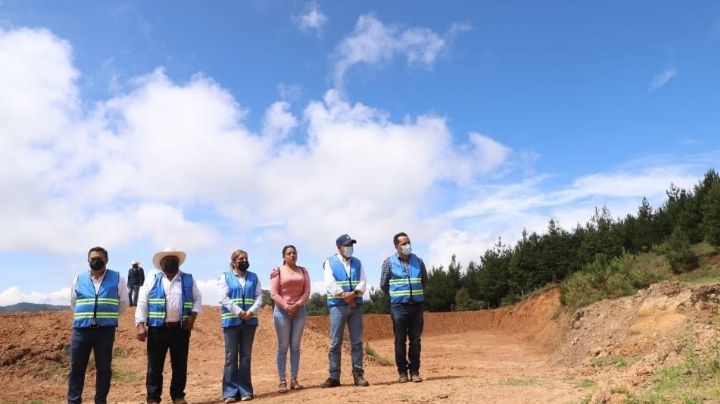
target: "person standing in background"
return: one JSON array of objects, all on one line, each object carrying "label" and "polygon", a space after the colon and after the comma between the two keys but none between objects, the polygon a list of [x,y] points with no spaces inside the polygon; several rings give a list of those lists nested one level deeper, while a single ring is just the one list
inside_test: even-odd
[{"label": "person standing in background", "polygon": [[278,373],[280,382],[278,390],[281,394],[288,392],[288,386],[286,380],[286,363],[288,347],[290,349],[291,367],[291,380],[290,389],[298,390],[304,387],[297,381],[300,357],[300,343],[306,320],[306,304],[309,298],[311,288],[310,279],[307,269],[297,265],[297,249],[291,245],[287,245],[282,249],[283,265],[274,269],[270,275],[271,281],[270,286],[271,296],[275,304],[273,315],[278,342],[277,359]]},{"label": "person standing in background", "polygon": [[94,247],[89,250],[87,259],[90,270],[77,275],[72,282],[70,305],[73,312],[73,327],[70,346],[70,368],[68,376],[68,403],[75,404],[81,403],[86,371],[91,351],[95,354],[96,381],[94,401],[97,404],[105,404],[110,388],[112,372],[111,364],[115,335],[119,317],[128,306],[128,296],[124,281],[118,272],[106,268],[109,259],[107,251],[101,247]]},{"label": "person standing in background", "polygon": [[[402,232],[395,235],[393,239],[396,252],[385,260],[382,265],[380,284],[380,288],[389,295],[391,304],[391,316],[394,334],[395,361],[399,375],[399,382],[403,383],[408,381],[421,382],[420,369],[421,339],[423,328],[423,306],[424,296],[423,289],[427,284],[427,272],[423,261],[413,253],[409,236]],[[409,349],[407,344],[409,339]],[[408,380],[408,370],[410,375]]]},{"label": "person standing in background", "polygon": [[251,375],[251,360],[254,337],[258,324],[258,319],[256,315],[262,306],[263,301],[261,285],[256,274],[247,270],[250,265],[247,252],[240,250],[236,250],[230,256],[230,270],[221,274],[218,280],[218,289],[220,293],[221,315],[221,325],[223,329],[225,352],[225,359],[222,386],[222,391],[224,403],[233,403],[238,400],[243,401],[251,400],[254,396]]},{"label": "person standing in background", "polygon": [[138,295],[140,288],[144,283],[145,279],[144,270],[140,265],[140,263],[136,260],[131,261],[131,267],[128,271],[127,284],[129,296],[129,306],[137,306]]}]

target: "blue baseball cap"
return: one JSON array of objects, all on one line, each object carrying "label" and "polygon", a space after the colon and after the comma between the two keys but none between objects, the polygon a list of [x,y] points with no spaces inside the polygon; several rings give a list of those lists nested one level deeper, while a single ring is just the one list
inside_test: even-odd
[{"label": "blue baseball cap", "polygon": [[347,234],[343,234],[336,239],[336,245],[341,245],[345,246],[353,244],[355,244],[357,241],[353,239]]}]

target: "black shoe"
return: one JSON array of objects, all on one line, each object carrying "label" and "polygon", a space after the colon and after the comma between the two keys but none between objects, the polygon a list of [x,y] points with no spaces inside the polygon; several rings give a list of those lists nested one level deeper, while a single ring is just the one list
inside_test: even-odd
[{"label": "black shoe", "polygon": [[365,387],[369,386],[369,382],[365,379],[364,378],[362,374],[357,374],[353,376],[354,381],[354,385],[357,386]]},{"label": "black shoe", "polygon": [[341,385],[340,381],[331,377],[330,377],[322,383],[321,382],[320,387],[325,388],[330,388],[337,387]]}]

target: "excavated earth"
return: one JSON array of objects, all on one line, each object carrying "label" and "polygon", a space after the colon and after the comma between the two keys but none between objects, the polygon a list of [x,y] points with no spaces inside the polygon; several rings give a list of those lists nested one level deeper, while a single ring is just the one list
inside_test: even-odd
[{"label": "excavated earth", "polygon": [[[611,388],[621,386],[631,391],[639,389],[656,368],[678,361],[689,340],[695,340],[694,350],[708,349],[720,333],[717,317],[720,300],[720,284],[693,286],[670,282],[658,284],[629,297],[599,302],[569,314],[560,305],[557,287],[534,295],[513,306],[490,311],[438,313],[426,313],[422,347],[422,383],[398,384],[393,361],[392,326],[388,315],[366,315],[364,340],[374,355],[365,355],[365,371],[371,387],[352,387],[347,341],[344,347],[342,384],[340,388],[323,389],[318,386],[327,376],[328,325],[325,316],[309,318],[302,342],[300,380],[307,388],[285,394],[277,393],[277,373],[275,359],[276,339],[269,307],[262,311],[254,346],[252,368],[256,399],[265,402],[386,402],[575,403],[592,398],[593,402],[615,402]],[[71,314],[67,312],[16,313],[0,314],[0,403],[59,403],[65,401]],[[191,338],[186,399],[191,403],[220,403],[223,360],[223,342],[218,307],[204,307]],[[135,339],[132,307],[122,316],[116,337],[113,365],[114,373],[109,403],[145,403],[146,345]],[[91,366],[87,374],[84,401],[93,402],[95,373]],[[163,402],[170,402],[167,383],[171,379],[167,359]],[[619,357],[630,364],[626,366],[611,366]]]}]

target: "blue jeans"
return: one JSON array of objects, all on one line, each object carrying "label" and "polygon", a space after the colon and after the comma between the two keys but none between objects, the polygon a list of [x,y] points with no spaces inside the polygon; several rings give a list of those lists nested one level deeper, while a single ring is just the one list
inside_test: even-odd
[{"label": "blue jeans", "polygon": [[[391,315],[395,340],[395,358],[396,364],[399,374],[407,374],[408,370],[411,374],[418,374],[420,367],[421,341],[421,336],[423,329],[423,305],[421,302],[412,304],[391,304]],[[406,341],[409,339],[409,349],[407,349]]]},{"label": "blue jeans", "polygon": [[347,304],[340,306],[329,307],[330,335],[331,342],[328,355],[329,363],[329,374],[331,378],[339,380],[341,372],[341,353],[345,324],[347,324],[351,345],[351,349],[352,369],[353,375],[363,375],[363,330],[362,307],[360,306],[351,309]]},{"label": "blue jeans", "polygon": [[112,354],[116,327],[100,327],[98,328],[74,328],[71,336],[70,355],[70,369],[68,379],[68,403],[81,403],[86,371],[91,351],[94,351],[96,372],[95,403],[106,403],[110,387],[112,372],[111,368]]},{"label": "blue jeans", "polygon": [[239,399],[246,396],[253,396],[253,390],[251,376],[251,361],[253,342],[257,326],[242,324],[241,325],[223,328],[225,347],[225,362],[223,375],[222,388],[223,399],[234,398]]},{"label": "blue jeans", "polygon": [[290,349],[291,367],[291,379],[297,378],[300,358],[300,343],[306,319],[306,307],[299,308],[294,319],[291,319],[285,311],[275,306],[274,311],[274,322],[278,341],[277,360],[278,373],[280,380],[286,380],[286,364],[288,347]]}]

